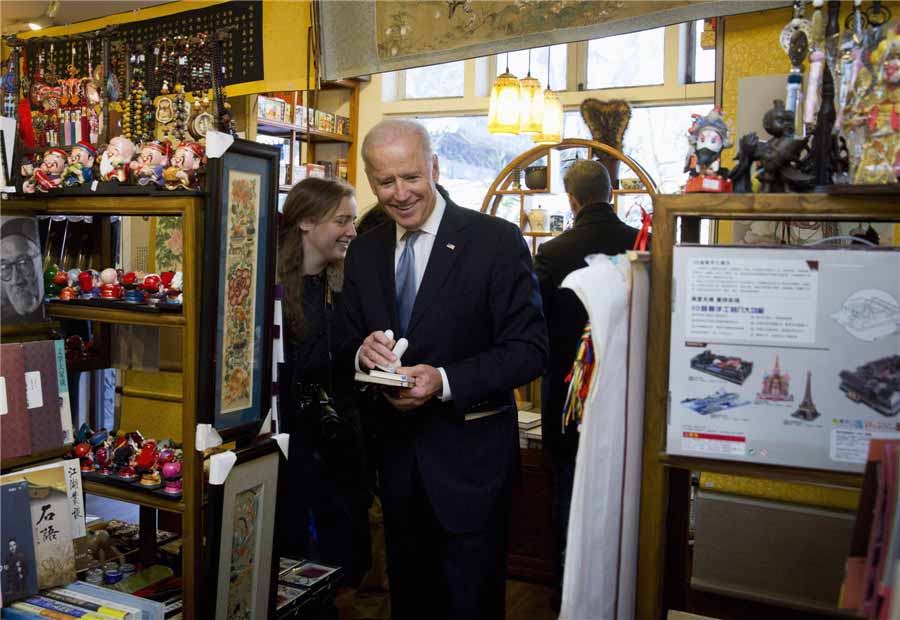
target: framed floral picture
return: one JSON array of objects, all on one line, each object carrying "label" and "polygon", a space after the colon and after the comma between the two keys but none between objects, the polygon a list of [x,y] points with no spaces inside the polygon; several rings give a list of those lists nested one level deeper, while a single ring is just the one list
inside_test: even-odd
[{"label": "framed floral picture", "polygon": [[243,140],[236,140],[222,157],[210,160],[207,171],[208,200],[204,228],[201,317],[200,409],[197,416],[227,435],[241,434],[246,431],[255,435],[270,406],[272,357],[273,291],[275,265],[278,150],[273,147]]},{"label": "framed floral picture", "polygon": [[277,565],[274,560],[273,544],[279,469],[282,458],[277,443],[271,439],[265,439],[249,447],[236,451],[236,460],[222,485],[209,485],[208,498],[209,503],[208,518],[206,572],[216,595],[208,597],[207,602],[212,608],[203,616],[220,620],[264,618],[270,617],[269,611],[274,609],[274,586],[277,582]]}]

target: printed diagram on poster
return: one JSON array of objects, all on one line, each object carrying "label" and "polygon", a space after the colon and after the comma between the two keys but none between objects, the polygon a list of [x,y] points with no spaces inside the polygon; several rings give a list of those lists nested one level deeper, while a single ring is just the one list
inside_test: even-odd
[{"label": "printed diagram on poster", "polygon": [[672,454],[861,473],[871,438],[900,438],[900,252],[890,248],[783,248],[676,246],[674,256],[667,451]]}]

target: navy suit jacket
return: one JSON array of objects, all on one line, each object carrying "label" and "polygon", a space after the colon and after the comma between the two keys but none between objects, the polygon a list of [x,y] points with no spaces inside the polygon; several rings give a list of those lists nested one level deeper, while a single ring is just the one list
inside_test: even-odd
[{"label": "navy suit jacket", "polygon": [[[398,412],[383,398],[379,422],[382,438],[381,481],[385,510],[405,510],[414,488],[413,472],[417,469],[438,520],[450,532],[480,531],[518,474],[518,426],[513,390],[541,375],[547,360],[548,341],[537,281],[528,249],[518,228],[507,221],[459,207],[439,188],[447,203],[414,305],[407,335],[409,347],[402,359],[403,366],[426,364],[445,368],[453,399],[443,403],[436,397],[412,412]],[[341,306],[341,367],[351,371],[356,350],[372,331],[390,329],[399,334],[394,284],[395,224],[391,220],[353,241],[348,252]],[[466,420],[466,413],[501,409],[501,414]]]}]

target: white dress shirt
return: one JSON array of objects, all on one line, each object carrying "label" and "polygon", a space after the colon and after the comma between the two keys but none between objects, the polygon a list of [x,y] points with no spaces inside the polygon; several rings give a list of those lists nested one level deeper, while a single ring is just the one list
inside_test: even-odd
[{"label": "white dress shirt", "polygon": [[[435,207],[425,222],[419,230],[421,233],[416,240],[414,248],[415,262],[415,274],[416,292],[420,288],[442,218],[446,208],[446,201],[440,193],[435,193]],[[394,262],[395,272],[406,243],[404,236],[408,230],[396,223],[396,242]],[[442,392],[438,398],[442,401],[447,401],[453,399],[445,369],[438,367],[442,382]],[[358,350],[356,358],[356,367],[360,371]]]}]

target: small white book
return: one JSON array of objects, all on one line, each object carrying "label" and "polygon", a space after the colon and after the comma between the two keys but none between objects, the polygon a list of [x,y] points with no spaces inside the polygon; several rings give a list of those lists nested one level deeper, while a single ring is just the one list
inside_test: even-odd
[{"label": "small white book", "polygon": [[376,370],[372,370],[367,373],[359,372],[355,372],[355,380],[361,382],[371,383],[406,388],[415,386],[415,380],[404,374],[391,373]]},{"label": "small white book", "polygon": [[536,412],[528,411],[518,411],[518,426],[520,430],[526,430],[534,428],[541,424],[541,414]]}]

